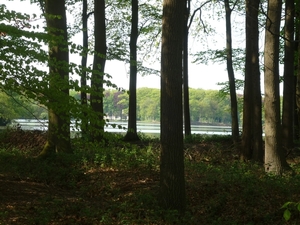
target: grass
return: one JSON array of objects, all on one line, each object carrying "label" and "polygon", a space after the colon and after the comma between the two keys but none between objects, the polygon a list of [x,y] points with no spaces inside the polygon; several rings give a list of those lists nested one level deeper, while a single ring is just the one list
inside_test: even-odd
[{"label": "grass", "polygon": [[[159,144],[157,139],[149,139],[143,135],[141,143],[127,144],[119,141],[105,147],[85,144],[75,139],[73,143],[75,151],[73,155],[59,154],[45,160],[36,158],[37,148],[16,148],[11,145],[4,145],[0,152],[0,224],[124,224],[212,224],[221,225],[284,224],[300,224],[299,212],[293,203],[288,206],[292,216],[288,222],[284,221],[282,205],[289,201],[297,202],[300,198],[300,168],[295,157],[292,165],[295,172],[293,175],[278,177],[265,174],[261,166],[250,163],[242,163],[237,160],[237,155],[228,136],[211,136],[195,135],[186,140],[185,147],[185,162],[187,201],[187,211],[185,215],[180,215],[175,211],[161,209],[157,199],[159,187]],[[22,146],[19,142],[16,146]]]}]

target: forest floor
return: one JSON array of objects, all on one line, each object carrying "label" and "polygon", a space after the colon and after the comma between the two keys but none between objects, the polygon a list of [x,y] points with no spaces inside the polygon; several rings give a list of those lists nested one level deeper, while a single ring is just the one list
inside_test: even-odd
[{"label": "forest floor", "polygon": [[290,205],[291,218],[287,223],[283,217],[284,209],[280,208],[288,201],[298,202],[300,198],[300,171],[298,163],[298,157],[294,156],[288,159],[295,173],[281,177],[266,175],[263,170],[262,166],[249,163],[243,163],[238,160],[238,154],[229,137],[223,136],[196,136],[185,143],[185,161],[187,208],[185,215],[180,215],[175,211],[162,209],[158,204],[159,176],[159,140],[149,140],[133,144],[119,143],[114,146],[102,148],[73,143],[75,151],[73,155],[56,155],[46,159],[40,159],[35,157],[39,152],[45,140],[45,134],[36,131],[26,132],[18,130],[1,135],[0,150],[0,224],[112,224],[193,224],[240,225],[269,224],[300,224],[300,215],[295,206]]}]

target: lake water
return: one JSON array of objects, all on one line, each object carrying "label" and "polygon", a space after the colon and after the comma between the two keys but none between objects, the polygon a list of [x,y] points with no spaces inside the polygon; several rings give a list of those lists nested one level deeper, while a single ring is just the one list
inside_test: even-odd
[{"label": "lake water", "polygon": [[[230,135],[231,133],[231,127],[229,126],[214,126],[196,125],[192,125],[191,128],[193,134],[199,134],[222,135]],[[13,124],[10,126],[18,126],[22,128],[20,129],[27,130],[47,130],[47,126],[48,120],[16,119],[18,120],[14,120]],[[147,134],[159,134],[160,132],[160,124],[158,123],[144,123],[140,122],[142,123],[137,123],[137,128],[138,132],[141,132]],[[127,128],[127,122],[111,122],[105,127],[105,131],[110,132],[112,132],[125,133]],[[71,126],[71,130],[74,131],[79,131],[75,126],[73,123]],[[118,128],[118,126],[114,127],[113,128],[113,124],[118,125],[120,125],[123,129]]]}]

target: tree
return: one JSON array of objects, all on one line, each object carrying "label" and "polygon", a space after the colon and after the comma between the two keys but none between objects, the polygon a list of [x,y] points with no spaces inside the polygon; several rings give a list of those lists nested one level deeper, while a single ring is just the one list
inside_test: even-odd
[{"label": "tree", "polygon": [[294,0],[285,0],[285,21],[284,34],[285,38],[284,45],[284,77],[283,98],[282,121],[282,128],[283,146],[285,149],[289,149],[293,148],[294,136],[293,127],[293,123],[295,111],[294,106],[295,97],[294,74],[294,17],[295,11]]},{"label": "tree", "polygon": [[130,39],[130,73],[129,96],[129,102],[128,125],[128,129],[126,134],[124,138],[124,140],[129,141],[135,141],[139,140],[139,138],[137,134],[137,99],[136,95],[137,89],[136,91],[137,71],[137,50],[138,28],[138,0],[131,0],[132,8],[131,30]]},{"label": "tree", "polygon": [[260,85],[259,51],[259,40],[258,17],[260,0],[246,0],[246,53],[245,70],[244,93],[243,116],[243,128],[242,141],[241,160],[253,160],[261,163],[263,162],[262,131],[262,105]]},{"label": "tree", "polygon": [[13,106],[14,100],[14,98],[3,91],[0,91],[0,122],[1,126],[5,126],[11,119],[15,119],[18,114],[18,108]]},{"label": "tree", "polygon": [[188,72],[188,40],[189,28],[188,21],[190,14],[190,0],[187,0],[186,3],[184,17],[184,28],[183,49],[183,98],[184,126],[185,136],[191,135],[191,127],[190,114],[189,93]]},{"label": "tree", "polygon": [[87,134],[88,125],[87,112],[85,112],[85,108],[86,110],[88,106],[87,103],[87,94],[86,90],[87,82],[87,73],[86,69],[87,65],[88,49],[88,20],[89,14],[87,13],[88,3],[87,5],[87,0],[83,0],[82,3],[82,24],[83,46],[81,64],[82,68],[81,79],[81,103],[83,111],[82,115],[81,124],[81,131],[82,137],[85,137]]},{"label": "tree", "polygon": [[234,142],[237,143],[239,139],[239,131],[238,114],[237,97],[236,93],[235,78],[233,67],[232,56],[232,42],[231,21],[231,13],[235,6],[238,2],[238,0],[236,0],[232,8],[230,8],[230,5],[229,0],[225,0],[224,2],[225,6],[226,30],[226,50],[227,56],[226,54],[227,64],[227,69],[229,81],[229,86],[231,102],[231,112],[232,126],[231,124],[232,130],[232,137]]},{"label": "tree", "polygon": [[184,12],[184,28],[183,49],[183,102],[184,124],[184,128],[185,134],[186,136],[191,135],[191,120],[190,105],[189,90],[188,69],[188,44],[189,30],[191,26],[194,19],[194,17],[197,11],[200,11],[200,20],[202,20],[201,16],[202,10],[201,12],[202,8],[203,7],[212,1],[209,0],[201,4],[201,6],[194,10],[194,11],[191,17],[190,16],[191,7],[191,2],[190,0],[186,0],[186,2]]},{"label": "tree", "polygon": [[45,0],[45,14],[47,26],[47,30],[49,35],[49,79],[48,102],[48,114],[49,119],[48,126],[48,134],[47,141],[43,150],[39,156],[43,156],[55,152],[71,152],[70,139],[70,128],[69,82],[69,60],[68,41],[65,0]]},{"label": "tree", "polygon": [[184,167],[183,144],[183,135],[182,100],[182,53],[183,33],[184,11],[186,0],[164,0],[163,3],[162,40],[161,57],[161,134],[160,138],[161,146],[160,183],[160,199],[164,208],[177,210],[181,212],[185,211],[185,190]]},{"label": "tree", "polygon": [[[214,50],[208,49],[210,50],[204,52],[200,52],[198,57],[197,57],[196,61],[201,60],[202,62],[206,62],[209,60],[216,62],[222,62],[226,61],[227,70],[228,78],[228,83],[218,83],[221,84],[225,84],[225,87],[220,91],[225,93],[225,89],[230,95],[231,103],[230,102],[231,108],[231,120],[232,134],[232,138],[235,144],[237,144],[239,140],[239,127],[238,106],[236,90],[238,86],[236,85],[236,81],[233,67],[238,65],[239,70],[241,63],[237,63],[238,54],[241,52],[240,49],[233,50],[232,45],[232,34],[231,19],[232,13],[237,7],[240,12],[239,3],[241,2],[238,0],[231,1],[227,0],[221,1],[214,1],[208,0],[201,4],[202,5],[193,12],[192,19],[194,16],[196,11],[200,10],[200,17],[201,23],[205,32],[207,33],[207,25],[205,25],[201,16],[201,8],[210,3],[219,3],[224,4],[225,9],[226,41],[226,48],[223,50]],[[216,14],[221,15],[219,12]]]},{"label": "tree", "polygon": [[91,93],[90,97],[91,103],[91,107],[95,115],[90,120],[90,135],[93,141],[98,142],[104,141],[103,140],[104,127],[105,121],[104,123],[103,100],[103,88],[104,74],[106,59],[106,35],[105,12],[105,0],[98,0],[94,2],[94,36],[95,40],[94,49],[94,53],[93,70],[91,80]]},{"label": "tree", "polygon": [[295,9],[295,41],[294,45],[295,57],[295,65],[296,75],[294,78],[295,99],[294,103],[296,111],[294,115],[294,129],[295,140],[299,140],[300,136],[300,126],[299,128],[300,122],[300,66],[299,65],[300,61],[300,46],[299,42],[300,38],[300,11],[299,2],[297,1],[294,3],[296,4]]},{"label": "tree", "polygon": [[160,91],[159,89],[149,88],[139,88],[137,91],[137,96],[138,96],[137,100],[138,110],[138,116],[139,120],[144,120],[159,121],[160,117]]},{"label": "tree", "polygon": [[264,101],[265,117],[265,172],[281,175],[287,166],[283,152],[280,113],[279,77],[279,41],[280,25],[282,4],[282,0],[269,0],[268,2],[267,17],[265,33],[265,45],[264,66],[265,72],[264,77],[265,97]]},{"label": "tree", "polygon": [[300,63],[300,53],[299,55],[300,49],[299,41],[300,39],[300,11],[299,2],[295,0],[295,13],[294,11],[295,19],[295,23],[294,21],[295,29],[295,40],[294,44],[295,60],[295,68],[296,74],[294,77],[294,87],[295,93],[294,104],[294,108],[297,110],[294,114],[294,139],[298,141],[300,137],[300,126],[299,128],[300,120],[300,82]]},{"label": "tree", "polygon": [[[45,44],[49,43],[49,36],[44,32],[35,31],[36,27],[30,23],[35,20],[34,15],[24,14],[8,10],[7,11],[5,5],[0,5],[0,15],[2,23],[0,25],[0,63],[1,83],[0,87],[2,100],[7,99],[9,103],[3,102],[0,108],[0,116],[8,120],[20,118],[28,118],[43,119],[48,117],[47,105],[51,103],[48,100],[49,90],[48,92],[49,76],[48,72],[44,70],[49,64],[49,59],[48,52],[44,48]],[[37,69],[37,62],[39,66]]]}]

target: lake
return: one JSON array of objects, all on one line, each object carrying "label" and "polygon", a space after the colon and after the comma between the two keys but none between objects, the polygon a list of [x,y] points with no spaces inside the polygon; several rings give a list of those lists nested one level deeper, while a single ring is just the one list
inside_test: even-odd
[{"label": "lake", "polygon": [[[193,134],[198,134],[221,135],[230,135],[231,133],[231,127],[229,126],[219,126],[199,125],[192,125],[191,128]],[[27,130],[47,130],[47,126],[48,120],[23,119],[15,119],[11,126],[18,126],[22,128],[20,129]],[[144,133],[147,134],[159,134],[160,132],[160,124],[156,123],[138,122],[137,124],[137,128],[138,132]],[[121,122],[117,121],[119,122],[111,122],[105,127],[105,131],[110,132],[125,133],[127,130],[127,121]],[[79,131],[79,129],[75,127],[74,123],[72,123],[71,126],[71,130],[74,131]],[[124,128],[119,130],[118,126],[119,125]],[[115,127],[113,126],[116,125]]]}]

